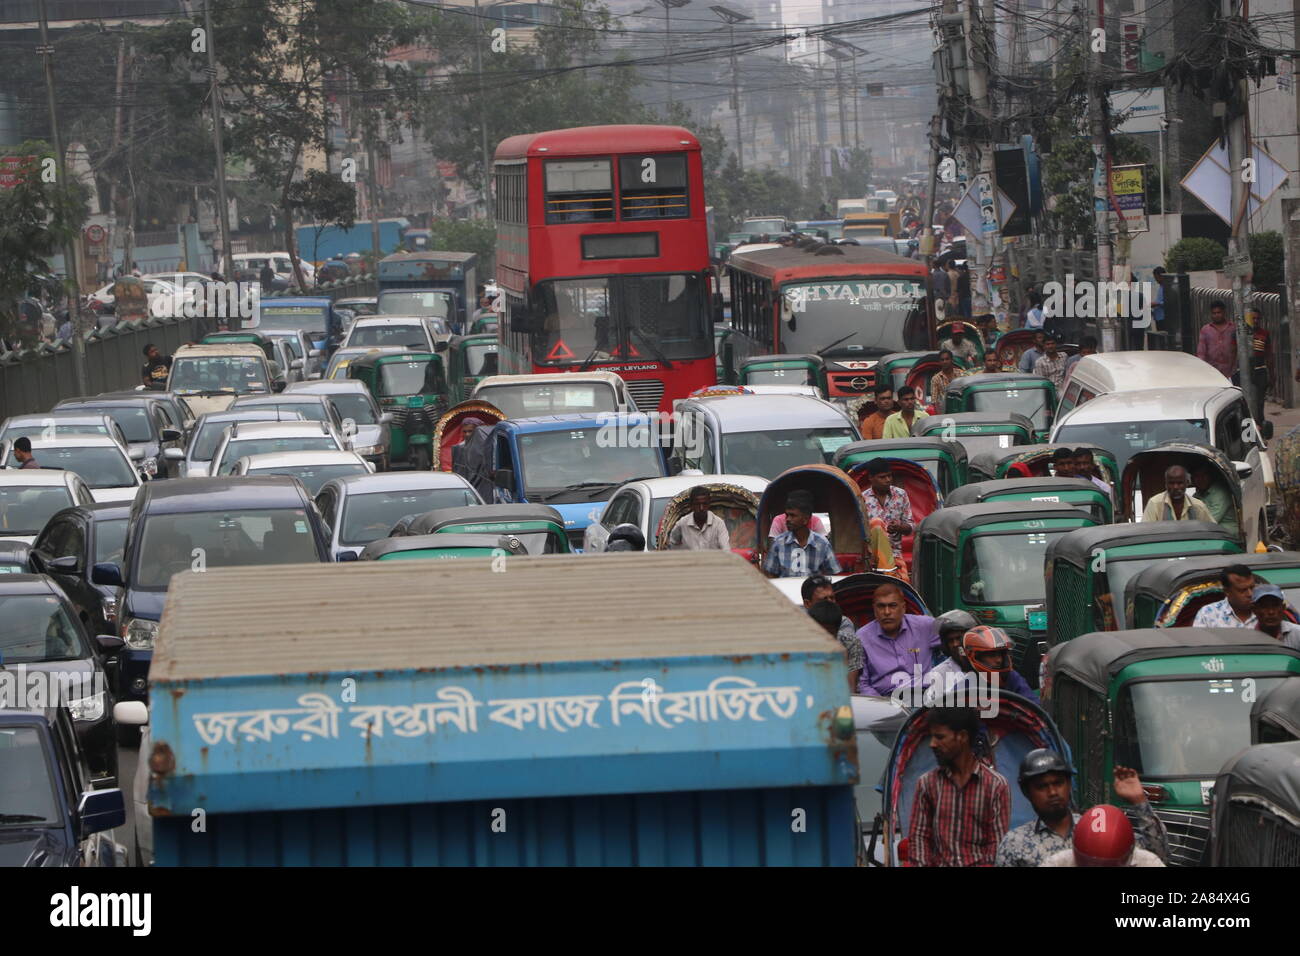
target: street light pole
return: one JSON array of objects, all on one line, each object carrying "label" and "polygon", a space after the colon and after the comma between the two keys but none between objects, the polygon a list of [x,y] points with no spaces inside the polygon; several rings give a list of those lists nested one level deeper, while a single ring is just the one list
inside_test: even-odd
[{"label": "street light pole", "polygon": [[665,43],[666,55],[665,62],[666,68],[667,104],[670,109],[673,103],[671,50],[671,9],[683,7],[689,4],[692,0],[657,0],[655,1],[665,9],[666,18],[665,25]]},{"label": "street light pole", "polygon": [[205,0],[204,11],[208,65],[214,144],[218,198],[218,218],[223,254],[225,281],[234,281],[234,270],[230,234],[229,211],[226,188],[224,150],[222,137],[223,123],[221,111],[213,32],[209,1]]},{"label": "street light pole", "polygon": [[709,8],[729,26],[732,81],[732,97],[731,106],[734,114],[736,139],[735,140],[736,151],[740,172],[744,171],[742,130],[738,83],[738,71],[735,42],[734,27],[736,23],[754,19],[749,15],[718,4]]}]

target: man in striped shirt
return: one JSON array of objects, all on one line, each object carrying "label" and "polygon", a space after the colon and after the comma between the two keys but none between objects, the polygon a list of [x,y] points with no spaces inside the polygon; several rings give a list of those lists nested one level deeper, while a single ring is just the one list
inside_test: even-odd
[{"label": "man in striped shirt", "polygon": [[978,758],[973,748],[980,730],[976,709],[939,707],[929,712],[930,748],[939,766],[923,775],[918,782],[909,829],[909,858],[913,866],[993,866],[998,845],[1009,828],[1011,802],[1008,783],[998,772]]}]

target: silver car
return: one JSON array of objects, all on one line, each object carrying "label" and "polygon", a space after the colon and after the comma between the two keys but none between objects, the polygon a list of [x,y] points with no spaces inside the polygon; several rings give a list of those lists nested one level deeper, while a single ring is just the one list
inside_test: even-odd
[{"label": "silver car", "polygon": [[336,560],[351,560],[346,555],[356,556],[371,542],[385,537],[402,518],[440,508],[483,504],[482,500],[470,484],[458,475],[440,472],[416,471],[354,476],[334,479],[325,483],[316,497],[316,505],[329,529],[331,556]]},{"label": "silver car", "polygon": [[237,461],[246,456],[292,451],[347,450],[344,438],[329,425],[322,422],[304,421],[298,422],[284,421],[280,422],[237,422],[228,426],[216,451],[210,467],[210,475],[214,477],[231,474]]},{"label": "silver car", "polygon": [[234,411],[243,409],[298,411],[305,420],[325,422],[342,435],[344,431],[343,417],[329,395],[302,393],[291,393],[272,396],[240,396],[233,402],[228,410]]},{"label": "silver car", "polygon": [[[306,421],[299,410],[242,409],[241,410],[209,413],[201,416],[193,429],[189,443],[177,459],[180,463],[180,474],[184,477],[208,477],[212,460],[228,426],[236,422]],[[170,450],[164,454],[171,455]]]},{"label": "silver car", "polygon": [[[41,469],[59,469],[79,475],[88,487],[95,502],[131,501],[143,482],[135,464],[143,455],[138,451],[129,452],[115,438],[105,435],[76,434],[47,439],[31,439],[32,453]],[[7,443],[0,461],[0,467],[11,469],[18,468],[12,454],[12,445]]]},{"label": "silver car", "polygon": [[0,424],[0,441],[11,440],[23,436],[34,438],[45,436],[52,437],[62,434],[98,434],[112,437],[125,447],[130,446],[119,425],[108,414],[97,412],[81,412],[73,410],[55,410],[48,413],[12,416]]},{"label": "silver car", "polygon": [[50,469],[15,469],[0,471],[0,537],[9,540],[20,540],[30,545],[42,530],[50,517],[63,508],[94,504],[94,498],[83,480],[73,472]]},{"label": "silver car", "polygon": [[346,451],[293,451],[247,456],[239,459],[232,472],[237,476],[273,474],[297,478],[305,487],[309,495],[317,494],[325,482],[337,478],[359,475],[363,476],[373,474],[373,466],[354,452]]},{"label": "silver car", "polygon": [[351,439],[352,449],[374,464],[379,471],[387,471],[389,467],[391,413],[381,411],[363,382],[352,379],[335,379],[295,383],[287,387],[280,399],[306,395],[316,395],[328,398],[337,408],[342,419],[341,432]]}]

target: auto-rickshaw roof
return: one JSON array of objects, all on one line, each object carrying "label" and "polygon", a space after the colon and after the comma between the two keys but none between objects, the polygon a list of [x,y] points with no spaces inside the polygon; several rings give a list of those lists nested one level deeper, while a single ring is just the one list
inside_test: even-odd
[{"label": "auto-rickshaw roof", "polygon": [[[910,438],[869,440],[850,443],[840,447],[834,454],[832,462],[836,467],[841,467],[844,460],[855,455],[870,453],[877,457],[915,457],[921,460],[929,460],[947,454],[959,466],[967,461],[966,448],[959,442],[946,440],[932,436],[915,436]],[[928,454],[909,456],[905,452],[924,452]]]},{"label": "auto-rickshaw roof", "polygon": [[878,359],[878,367],[885,368],[894,363],[902,361],[916,362],[928,356],[938,357],[938,349],[933,350],[907,351],[886,354]]},{"label": "auto-rickshaw roof", "polygon": [[[1003,411],[972,411],[955,413],[938,413],[921,420],[916,426],[925,429],[939,430],[951,424],[958,429],[971,426],[977,426],[987,429],[1000,427],[1009,430],[1018,429],[1032,435],[1034,431],[1034,425],[1030,419],[1020,414]],[[999,434],[995,431],[990,433]]]},{"label": "auto-rickshaw roof", "polygon": [[1280,682],[1278,686],[1256,700],[1251,711],[1251,723],[1253,728],[1259,723],[1264,723],[1283,730],[1291,736],[1300,740],[1300,679],[1288,679]]},{"label": "auto-rickshaw roof", "polygon": [[984,473],[994,473],[1003,462],[1039,460],[1043,457],[1049,458],[1058,449],[1073,450],[1077,448],[1089,448],[1095,456],[1104,456],[1113,460],[1114,454],[1098,445],[1086,443],[1043,443],[1030,445],[1015,446],[1011,448],[982,452],[971,459],[972,467]]},{"label": "auto-rickshaw roof", "polygon": [[1025,478],[988,480],[969,483],[953,490],[944,500],[948,506],[971,504],[984,502],[989,496],[1011,494],[1039,494],[1048,495],[1069,492],[1088,492],[1100,497],[1106,495],[1091,480],[1069,477],[1031,477]]},{"label": "auto-rickshaw roof", "polygon": [[503,532],[494,540],[485,534],[431,534],[405,535],[378,539],[367,544],[359,556],[358,560],[376,560],[388,554],[423,550],[437,550],[442,551],[459,548],[494,549],[499,547],[504,549],[506,545],[499,540],[510,537],[509,532]]},{"label": "auto-rickshaw roof", "polygon": [[[1049,544],[1046,561],[1059,557],[1080,566],[1091,563],[1096,552],[1107,548],[1159,542],[1207,539],[1235,542],[1236,538],[1217,523],[1193,521],[1162,521],[1110,524],[1074,531]],[[1238,555],[1224,554],[1210,557],[1217,569],[1237,560]],[[1188,561],[1198,560],[1191,558],[1186,561],[1154,563],[1139,574],[1143,574],[1155,567],[1165,568],[1185,567]],[[1147,556],[1146,560],[1152,560],[1154,556]]]},{"label": "auto-rickshaw roof", "polygon": [[1044,377],[1026,373],[986,373],[981,372],[954,377],[947,386],[947,394],[960,393],[973,388],[982,389],[986,386],[991,387],[1012,385],[1022,388],[1044,388],[1053,387],[1052,382]]},{"label": "auto-rickshaw roof", "polygon": [[1300,551],[1196,556],[1173,562],[1161,562],[1143,570],[1130,581],[1128,588],[1130,594],[1149,593],[1163,600],[1172,597],[1177,590],[1195,583],[1217,579],[1224,568],[1236,564],[1243,565],[1255,572],[1271,567],[1283,567],[1300,568]]},{"label": "auto-rickshaw roof", "polygon": [[1221,821],[1230,800],[1249,793],[1265,798],[1276,807],[1296,818],[1300,818],[1300,740],[1253,745],[1241,751],[1225,765],[1216,779],[1214,789],[1216,819]]},{"label": "auto-rickshaw roof", "polygon": [[1035,502],[1008,501],[1002,502],[967,504],[940,508],[925,518],[920,527],[921,535],[933,534],[955,544],[962,532],[975,529],[985,525],[1009,522],[1066,518],[1074,518],[1091,523],[1096,522],[1088,513],[1071,504],[1059,502]]},{"label": "auto-rickshaw roof", "polygon": [[753,356],[742,362],[741,369],[764,364],[803,363],[810,363],[823,368],[825,363],[822,356],[814,354],[796,353],[783,353],[781,354],[770,354]]},{"label": "auto-rickshaw roof", "polygon": [[408,528],[408,534],[413,535],[431,534],[444,527],[466,524],[498,524],[533,521],[548,522],[557,525],[562,532],[565,526],[564,517],[555,509],[546,505],[526,503],[478,505],[435,509],[422,514],[411,522]]},{"label": "auto-rickshaw roof", "polygon": [[393,362],[420,361],[433,360],[442,361],[441,355],[432,352],[420,350],[404,350],[391,352],[379,352],[375,354],[366,354],[350,361],[349,369],[355,369],[361,367],[372,367]]},{"label": "auto-rickshaw roof", "polygon": [[1269,654],[1287,656],[1300,661],[1300,651],[1288,648],[1263,633],[1251,628],[1151,628],[1089,633],[1057,645],[1050,651],[1049,668],[1054,673],[1067,674],[1099,693],[1105,694],[1112,679],[1128,666],[1150,660],[1230,654]]},{"label": "auto-rickshaw roof", "polygon": [[1202,459],[1208,462],[1213,462],[1225,476],[1237,482],[1235,469],[1225,453],[1220,449],[1204,444],[1178,441],[1162,443],[1157,446],[1136,451],[1130,456],[1124,470],[1126,474],[1138,463],[1160,455],[1185,455],[1194,459]]}]

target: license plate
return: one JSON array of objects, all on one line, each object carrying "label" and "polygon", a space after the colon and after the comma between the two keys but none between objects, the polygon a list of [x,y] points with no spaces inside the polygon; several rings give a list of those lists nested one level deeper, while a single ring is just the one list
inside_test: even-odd
[{"label": "license plate", "polygon": [[1035,610],[1028,610],[1027,614],[1028,620],[1028,626],[1031,631],[1045,631],[1047,628],[1047,613],[1045,609],[1039,609]]}]

